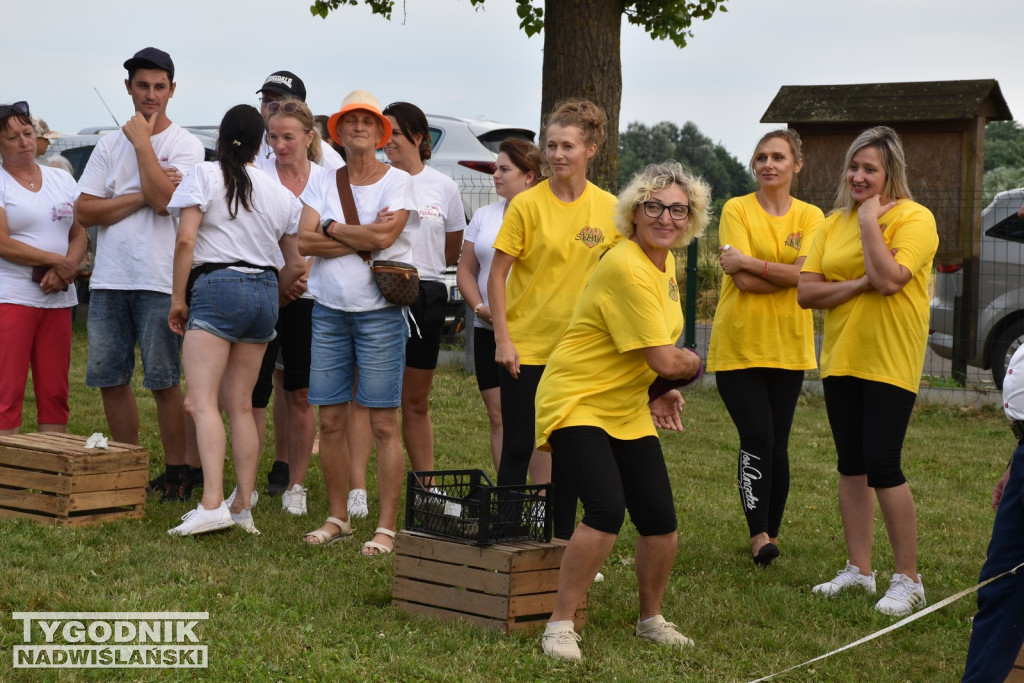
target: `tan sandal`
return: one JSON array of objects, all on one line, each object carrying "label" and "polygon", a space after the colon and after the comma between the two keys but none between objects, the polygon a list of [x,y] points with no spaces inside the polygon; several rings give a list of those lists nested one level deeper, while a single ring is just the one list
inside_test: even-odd
[{"label": "tan sandal", "polygon": [[[389,547],[379,543],[375,542],[371,539],[363,544],[361,551],[362,556],[371,557],[385,555],[392,553],[394,547]],[[396,532],[383,527],[379,527],[375,530],[374,535],[382,535],[390,537],[394,543]]]},{"label": "tan sandal", "polygon": [[331,545],[343,539],[351,536],[353,532],[350,520],[343,521],[333,516],[328,516],[326,520],[325,524],[330,523],[338,527],[340,531],[336,534],[332,535],[322,527],[304,535],[304,540],[307,544],[314,545]]}]

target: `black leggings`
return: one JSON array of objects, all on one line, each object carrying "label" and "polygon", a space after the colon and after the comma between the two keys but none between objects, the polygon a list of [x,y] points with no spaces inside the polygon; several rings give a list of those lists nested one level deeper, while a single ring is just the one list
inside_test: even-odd
[{"label": "black leggings", "polygon": [[[522,485],[526,483],[529,465],[536,441],[535,432],[535,398],[537,387],[546,366],[530,365],[521,365],[518,379],[512,377],[504,367],[499,367],[499,378],[503,431],[501,458],[498,473],[498,485]],[[569,539],[575,527],[576,510],[578,499],[575,491],[570,483],[562,480],[553,467],[552,474],[554,513],[554,537]],[[543,484],[548,482],[533,482],[533,484]]]},{"label": "black leggings", "polygon": [[751,538],[763,532],[773,539],[778,536],[789,492],[790,480],[788,453],[788,441],[796,405],[801,391],[804,371],[772,368],[750,368],[716,372],[716,385],[740,436],[740,449],[737,466],[737,482],[741,501]]},{"label": "black leggings", "polygon": [[901,468],[901,455],[903,442],[916,398],[916,394],[891,384],[848,376],[835,376],[822,379],[822,383],[828,417],[837,451],[839,473],[846,476],[861,476],[866,474],[868,487],[889,488],[902,485],[907,481]]},{"label": "black leggings", "polygon": [[548,437],[552,447],[553,471],[562,473],[562,479],[570,481],[579,493],[584,509],[583,523],[589,527],[605,533],[618,534],[628,508],[630,517],[640,536],[652,536],[672,533],[677,529],[672,490],[659,439],[655,435],[633,440],[621,440],[611,437],[602,429],[589,426],[558,428]]}]

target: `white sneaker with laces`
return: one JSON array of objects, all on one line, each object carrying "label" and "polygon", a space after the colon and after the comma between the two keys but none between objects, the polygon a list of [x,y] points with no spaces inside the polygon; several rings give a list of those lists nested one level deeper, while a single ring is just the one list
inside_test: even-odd
[{"label": "white sneaker with laces", "polygon": [[369,513],[367,502],[367,493],[365,489],[352,489],[348,495],[347,507],[350,516],[356,518],[366,518]]},{"label": "white sneaker with laces", "polygon": [[300,516],[307,514],[307,490],[299,484],[295,484],[292,488],[284,491],[282,495],[282,508],[293,515]]},{"label": "white sneaker with laces", "polygon": [[[250,496],[250,508],[256,506],[258,501],[258,492],[254,489]],[[228,507],[232,505],[236,497],[237,493],[237,485],[232,492],[226,500]]]},{"label": "white sneaker with laces", "polygon": [[176,536],[195,535],[206,533],[233,526],[234,522],[226,503],[222,503],[220,507],[207,511],[200,503],[195,510],[191,510],[181,517],[183,523],[169,530],[168,535]]},{"label": "white sneaker with laces", "polygon": [[542,636],[542,650],[546,655],[567,660],[581,660],[581,655],[578,644],[581,638],[574,630],[574,625],[572,620],[561,621],[548,623]]},{"label": "white sneaker with laces", "polygon": [[906,616],[918,608],[924,608],[927,604],[925,598],[923,585],[919,574],[916,582],[910,577],[903,574],[893,574],[890,586],[883,597],[876,603],[875,608],[879,612],[892,616]]},{"label": "white sneaker with laces", "polygon": [[637,636],[661,645],[677,646],[681,647],[694,645],[693,641],[679,632],[675,624],[668,622],[660,614],[645,620],[637,622],[636,631]]},{"label": "white sneaker with laces", "polygon": [[231,518],[235,525],[241,528],[247,532],[256,535],[260,535],[259,531],[254,525],[251,510],[251,508],[247,508],[238,513],[229,512]]},{"label": "white sneaker with laces", "polygon": [[847,562],[845,568],[839,571],[834,579],[827,582],[816,585],[812,588],[812,593],[833,597],[846,588],[859,587],[872,596],[876,593],[875,577],[877,572],[873,571],[869,576],[862,575],[859,568]]}]

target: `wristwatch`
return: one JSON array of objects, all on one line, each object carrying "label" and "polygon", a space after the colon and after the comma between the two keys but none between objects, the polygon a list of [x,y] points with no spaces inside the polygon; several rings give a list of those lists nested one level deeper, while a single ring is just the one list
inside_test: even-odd
[{"label": "wristwatch", "polygon": [[329,232],[329,228],[331,224],[335,222],[333,219],[327,219],[321,226],[321,228],[323,235],[332,239],[333,239]]}]

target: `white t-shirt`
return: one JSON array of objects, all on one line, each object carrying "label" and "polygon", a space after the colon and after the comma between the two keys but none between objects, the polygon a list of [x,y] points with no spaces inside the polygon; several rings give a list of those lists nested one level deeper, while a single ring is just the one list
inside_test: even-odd
[{"label": "white t-shirt", "polygon": [[[345,161],[338,152],[325,141],[321,139],[322,158],[318,165],[328,170],[333,170],[345,166]],[[266,139],[266,134],[256,155],[255,165],[259,168],[267,172],[275,166],[276,156]]]},{"label": "white t-shirt", "polygon": [[242,261],[257,266],[277,266],[280,255],[279,241],[284,234],[296,234],[301,207],[300,202],[289,190],[263,172],[253,166],[245,167],[253,186],[251,211],[247,211],[239,201],[234,219],[230,215],[222,169],[219,162],[205,162],[194,168],[193,172],[182,181],[168,204],[168,209],[177,219],[183,207],[198,206],[204,214],[196,238],[193,259],[193,267],[207,263],[227,263]]},{"label": "white t-shirt", "polygon": [[[172,286],[172,265],[177,221],[172,216],[160,216],[147,205],[117,223],[99,229],[95,264],[90,285],[92,289],[147,290],[170,294]],[[99,139],[79,182],[80,193],[107,199],[142,191],[135,147],[119,129]],[[185,177],[196,164],[203,162],[205,153],[203,145],[194,135],[172,123],[167,129],[150,138],[161,167],[174,167]]]},{"label": "white t-shirt", "polygon": [[[323,167],[316,164],[310,164],[310,171],[307,179],[307,183],[314,182],[316,178],[322,174],[327,172]],[[280,184],[280,177],[275,163],[271,163],[268,169],[264,169],[268,176]],[[313,299],[312,294],[307,290],[299,297],[305,299]],[[278,268],[283,267],[285,263],[283,255],[279,253]],[[314,257],[306,257],[307,262]]]},{"label": "white t-shirt", "polygon": [[[489,306],[489,301],[487,291],[487,282],[494,254],[493,243],[502,225],[506,204],[504,199],[496,203],[479,208],[474,214],[465,232],[464,241],[474,244],[474,253],[479,263],[479,270],[476,277],[483,304]],[[474,327],[492,330],[494,326],[475,315]]]},{"label": "white t-shirt", "polygon": [[[42,182],[38,193],[27,190],[4,169],[0,166],[0,207],[5,211],[10,238],[44,251],[64,255],[68,252],[69,234],[73,221],[75,200],[78,193],[73,177],[64,171],[46,166],[40,166]],[[77,305],[76,285],[69,285],[67,292],[44,293],[39,284],[32,280],[33,267],[19,264],[0,258],[0,303],[15,304],[40,308],[63,308]]]},{"label": "white t-shirt", "polygon": [[[357,253],[339,257],[317,257],[312,267],[308,283],[310,292],[318,303],[333,309],[354,312],[378,310],[392,305],[383,298],[373,279],[370,269]],[[386,207],[393,211],[404,210],[415,211],[411,196],[409,174],[390,166],[382,179],[373,185],[352,187],[355,202],[361,226],[375,223],[378,212]],[[322,225],[327,219],[345,223],[334,172],[325,172],[316,179],[310,178],[300,198],[303,204],[319,213],[318,224]],[[372,253],[372,258],[409,262],[411,257],[411,245],[404,229],[392,246],[387,249]]]},{"label": "white t-shirt", "polygon": [[458,186],[452,179],[429,166],[425,166],[423,170],[412,177],[412,194],[416,210],[411,212],[405,230],[409,234],[412,244],[412,263],[418,270],[420,279],[424,281],[444,282],[446,233],[466,230],[465,213]]},{"label": "white t-shirt", "polygon": [[1003,383],[1003,404],[1006,417],[1011,420],[1024,420],[1024,346],[1020,346],[1011,357]]}]

